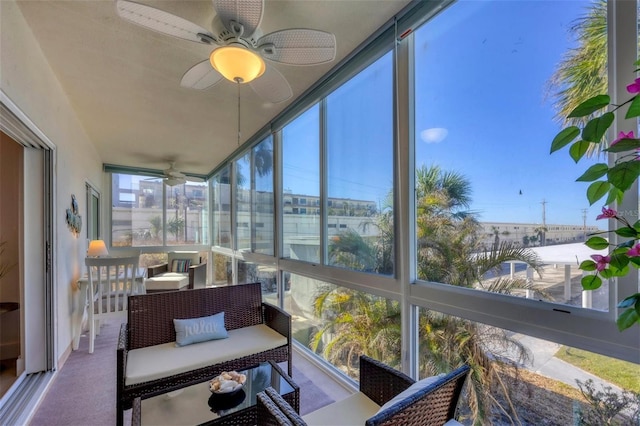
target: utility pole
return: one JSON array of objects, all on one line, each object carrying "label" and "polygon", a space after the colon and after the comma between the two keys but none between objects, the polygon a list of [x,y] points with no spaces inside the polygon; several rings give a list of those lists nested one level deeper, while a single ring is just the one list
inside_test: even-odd
[{"label": "utility pole", "polygon": [[587,209],[585,208],[582,209],[583,227],[583,241],[586,241],[586,225],[587,213]]}]

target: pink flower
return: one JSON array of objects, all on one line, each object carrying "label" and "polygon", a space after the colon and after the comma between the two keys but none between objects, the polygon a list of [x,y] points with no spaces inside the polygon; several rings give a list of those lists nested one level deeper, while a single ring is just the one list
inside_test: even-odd
[{"label": "pink flower", "polygon": [[605,270],[608,264],[609,264],[611,260],[610,256],[595,255],[591,255],[591,257],[596,263],[596,270],[599,271]]},{"label": "pink flower", "polygon": [[640,244],[637,244],[629,250],[627,251],[626,255],[629,257],[640,257]]},{"label": "pink flower", "polygon": [[612,209],[604,207],[602,209],[602,214],[598,215],[595,220],[606,219],[615,218],[617,214],[617,212],[613,209]]},{"label": "pink flower", "polygon": [[619,137],[612,142],[611,142],[610,146],[612,146],[619,142],[619,141],[623,139],[630,138],[632,139],[635,138],[633,130],[629,131],[631,132],[625,133],[622,131],[619,132],[618,136]]},{"label": "pink flower", "polygon": [[640,93],[640,78],[636,78],[634,82],[634,83],[631,84],[627,86],[627,91],[632,94],[635,93]]}]

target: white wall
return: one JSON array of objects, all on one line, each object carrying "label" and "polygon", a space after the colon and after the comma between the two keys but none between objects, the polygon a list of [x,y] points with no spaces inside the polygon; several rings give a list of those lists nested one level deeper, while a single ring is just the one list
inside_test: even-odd
[{"label": "white wall", "polygon": [[[101,159],[81,125],[63,90],[48,64],[14,0],[1,0],[0,5],[0,88],[56,146],[57,161],[54,167],[55,182],[54,205],[55,216],[54,231],[55,241],[54,252],[54,285],[56,340],[56,360],[60,358],[69,347],[72,339],[70,315],[73,308],[73,298],[77,292],[75,285],[77,278],[83,273],[85,252],[87,243],[83,232],[77,237],[69,231],[65,222],[65,210],[70,206],[71,194],[76,194],[81,212],[85,212],[85,180],[102,184]],[[25,287],[28,292],[30,286],[43,286],[40,282],[26,282]],[[28,233],[29,223],[25,223],[25,234]],[[104,195],[107,188],[99,188]]]}]

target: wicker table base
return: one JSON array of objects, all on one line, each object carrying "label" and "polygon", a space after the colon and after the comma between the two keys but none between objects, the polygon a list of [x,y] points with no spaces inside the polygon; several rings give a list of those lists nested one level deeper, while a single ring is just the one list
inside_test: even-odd
[{"label": "wicker table base", "polygon": [[187,424],[214,425],[256,425],[256,394],[270,386],[277,390],[290,405],[298,412],[299,408],[299,389],[295,382],[275,363],[270,361],[241,372],[247,375],[247,380],[242,390],[234,395],[213,395],[208,389],[209,380],[188,386],[173,392],[145,399],[137,398],[133,400],[132,425],[148,424],[153,425],[183,425]]}]

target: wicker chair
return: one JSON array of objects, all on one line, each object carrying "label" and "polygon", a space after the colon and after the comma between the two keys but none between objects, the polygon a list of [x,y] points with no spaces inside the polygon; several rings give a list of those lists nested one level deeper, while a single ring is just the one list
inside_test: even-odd
[{"label": "wicker chair", "polygon": [[[457,403],[470,368],[464,365],[445,375],[435,376],[426,386],[418,389],[384,409],[373,413],[371,417],[364,419],[365,426],[384,425],[400,425],[441,426],[448,422],[457,424],[454,419]],[[340,402],[328,405],[302,417],[297,413],[273,389],[269,388],[257,395],[258,426],[272,426],[289,425],[298,426],[307,425],[312,426],[318,424],[319,419],[333,419],[333,424],[340,424],[344,415],[350,411],[347,405],[337,406]],[[360,356],[360,393],[364,395],[379,407],[385,404],[410,387],[415,381],[402,373],[366,356]]]}]

